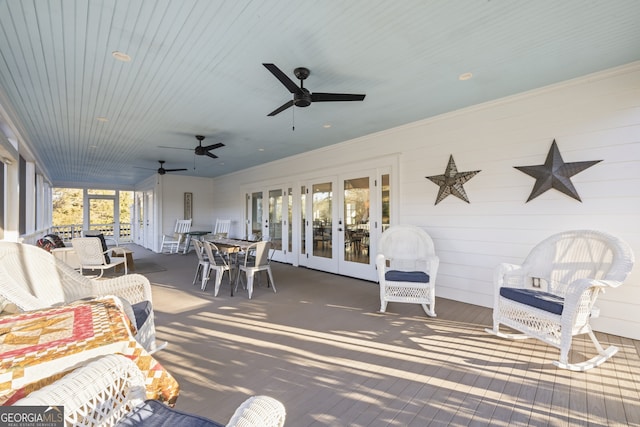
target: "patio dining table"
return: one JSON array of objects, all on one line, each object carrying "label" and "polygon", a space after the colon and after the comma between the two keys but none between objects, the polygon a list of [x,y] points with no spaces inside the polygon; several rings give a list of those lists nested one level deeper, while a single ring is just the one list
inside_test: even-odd
[{"label": "patio dining table", "polygon": [[146,377],[146,395],[148,399],[157,399],[173,405],[179,395],[179,385],[169,372],[136,341],[133,334],[134,328],[122,309],[120,300],[115,296],[85,301],[80,301],[67,305],[0,317],[0,406],[9,405],[46,385],[55,381],[95,357],[108,354],[121,354],[133,360]]},{"label": "patio dining table", "polygon": [[185,233],[186,237],[185,238],[185,242],[183,252],[183,254],[187,254],[189,252],[191,244],[191,240],[194,238],[198,239],[202,239],[205,236],[211,233],[210,231],[190,231]]},{"label": "patio dining table", "polygon": [[[226,255],[231,268],[237,270],[239,260],[238,259],[238,254],[243,253],[253,244],[256,243],[255,241],[223,237],[211,236],[210,238],[206,238],[206,240],[216,245],[220,251]],[[233,286],[231,286],[231,296],[233,296]],[[233,283],[233,281],[230,277],[230,282]],[[238,270],[235,274],[239,274]]]}]

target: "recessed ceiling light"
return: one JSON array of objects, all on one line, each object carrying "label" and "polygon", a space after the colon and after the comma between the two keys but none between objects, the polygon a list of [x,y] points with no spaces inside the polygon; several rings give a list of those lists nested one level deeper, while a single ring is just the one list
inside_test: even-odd
[{"label": "recessed ceiling light", "polygon": [[108,122],[109,120],[108,118],[104,117],[97,117],[96,120],[100,122]]},{"label": "recessed ceiling light", "polygon": [[459,80],[463,81],[471,79],[473,76],[474,75],[470,72],[467,72],[460,75],[459,76]]},{"label": "recessed ceiling light", "polygon": [[263,148],[259,148],[258,151],[265,151],[265,149]]},{"label": "recessed ceiling light", "polygon": [[127,54],[119,51],[114,51],[113,53],[112,51],[112,56],[117,60],[123,62],[129,62],[131,61],[131,57]]},{"label": "recessed ceiling light", "polygon": [[90,145],[89,148],[91,149],[95,149],[98,147],[95,145]]},{"label": "recessed ceiling light", "polygon": [[324,123],[323,128],[331,128],[331,124],[327,124],[329,123],[325,124]]}]

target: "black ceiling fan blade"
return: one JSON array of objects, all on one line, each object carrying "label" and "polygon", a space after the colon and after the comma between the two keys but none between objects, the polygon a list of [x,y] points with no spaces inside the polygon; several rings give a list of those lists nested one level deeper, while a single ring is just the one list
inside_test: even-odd
[{"label": "black ceiling fan blade", "polygon": [[182,171],[186,171],[189,169],[184,168],[181,168],[177,169],[164,169],[165,172],[173,172]]},{"label": "black ceiling fan blade", "polygon": [[293,106],[295,101],[291,100],[281,106],[275,110],[268,114],[268,116],[274,116],[279,113]]},{"label": "black ceiling fan blade", "polygon": [[207,151],[206,155],[212,158],[216,159],[219,157],[214,154],[209,152],[208,152]]},{"label": "black ceiling fan blade", "polygon": [[175,149],[188,150],[192,151],[194,149],[192,148],[175,147],[165,146],[158,146],[158,148],[164,148]]},{"label": "black ceiling fan blade", "polygon": [[344,101],[363,101],[366,95],[362,94],[353,94],[331,93],[325,93],[315,92],[311,94],[311,98],[312,102],[321,102]]},{"label": "black ceiling fan blade", "polygon": [[300,87],[294,82],[283,72],[274,64],[267,63],[263,63],[263,65],[292,93],[300,93],[301,91]]},{"label": "black ceiling fan blade", "polygon": [[204,150],[208,151],[222,147],[226,146],[222,143],[217,143],[207,146],[203,147]]}]

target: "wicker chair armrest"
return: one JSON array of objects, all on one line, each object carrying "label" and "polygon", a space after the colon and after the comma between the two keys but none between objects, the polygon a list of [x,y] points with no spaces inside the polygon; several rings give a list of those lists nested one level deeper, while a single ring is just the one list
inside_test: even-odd
[{"label": "wicker chair armrest", "polygon": [[30,293],[18,284],[16,284],[10,276],[0,274],[0,299],[4,299],[6,303],[11,303],[16,305],[20,310],[25,311],[33,310],[47,307],[51,305]]},{"label": "wicker chair armrest", "polygon": [[129,412],[145,400],[145,380],[143,374],[131,360],[121,355],[112,354],[98,358],[66,375],[53,383],[33,392],[14,404],[18,406],[35,405],[64,405],[65,425],[70,426],[103,425],[114,425]]},{"label": "wicker chair armrest", "polygon": [[115,295],[125,299],[132,304],[144,301],[148,301],[152,302],[151,286],[149,280],[144,276],[140,274],[130,274],[114,278],[99,280],[95,279],[91,281],[93,288],[94,296]]},{"label": "wicker chair armrest", "polygon": [[244,401],[237,409],[225,427],[283,427],[286,416],[286,410],[282,403],[275,399],[268,396],[260,395],[262,396],[253,396]]},{"label": "wicker chair armrest", "polygon": [[435,279],[439,266],[439,257],[435,255],[431,255],[426,258],[426,261],[428,266],[428,270],[427,272],[433,280]]},{"label": "wicker chair armrest", "polygon": [[494,269],[494,283],[496,292],[498,292],[501,287],[524,287],[525,283],[525,272],[521,265],[506,263],[501,263]]},{"label": "wicker chair armrest", "polygon": [[574,281],[567,286],[564,296],[564,307],[562,317],[563,327],[570,327],[574,330],[588,324],[589,318],[594,318],[599,316],[599,310],[594,305],[599,294],[604,292],[607,287],[617,287],[620,283],[616,281],[591,279],[583,278]]}]

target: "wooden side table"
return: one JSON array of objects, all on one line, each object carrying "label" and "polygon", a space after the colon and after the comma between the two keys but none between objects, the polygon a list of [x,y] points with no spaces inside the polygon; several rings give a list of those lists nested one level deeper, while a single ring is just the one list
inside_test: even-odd
[{"label": "wooden side table", "polygon": [[[126,261],[127,267],[129,271],[135,271],[135,266],[133,258],[133,251],[128,249],[120,248],[116,251],[112,250],[111,257],[119,257],[126,256]],[[124,270],[124,265],[122,264],[115,267],[115,272],[119,272]]]}]

